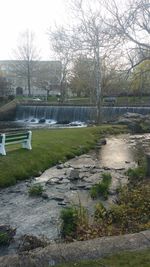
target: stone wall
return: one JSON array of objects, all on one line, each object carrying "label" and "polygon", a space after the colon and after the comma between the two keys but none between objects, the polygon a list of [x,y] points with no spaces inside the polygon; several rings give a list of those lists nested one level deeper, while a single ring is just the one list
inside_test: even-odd
[{"label": "stone wall", "polygon": [[147,230],[139,233],[123,235],[122,236],[104,237],[91,240],[83,241],[77,241],[73,243],[69,243],[53,244],[46,247],[42,249],[38,249],[24,253],[5,256],[0,258],[0,267],[43,267],[54,266],[57,264],[68,262],[75,262],[83,260],[99,259],[105,256],[125,251],[132,251],[146,249],[150,248],[150,231]]},{"label": "stone wall", "polygon": [[0,121],[10,121],[14,120],[16,115],[16,110],[17,102],[18,101],[14,100],[10,102],[0,108]]}]

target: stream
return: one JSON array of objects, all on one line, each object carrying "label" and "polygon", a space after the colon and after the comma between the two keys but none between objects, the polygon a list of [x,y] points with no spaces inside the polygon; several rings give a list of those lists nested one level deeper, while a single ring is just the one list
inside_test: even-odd
[{"label": "stream", "polygon": [[[149,150],[150,140],[150,134],[138,135],[126,135],[114,136],[107,138],[106,137],[107,143],[100,148],[85,154],[74,158],[64,163],[62,163],[47,170],[38,177],[33,179],[20,182],[15,185],[5,189],[0,189],[0,224],[8,224],[12,227],[16,228],[15,242],[7,248],[0,249],[0,255],[16,253],[17,245],[17,241],[22,235],[27,234],[34,235],[39,237],[46,236],[49,240],[53,241],[59,237],[60,221],[59,217],[61,209],[69,205],[82,203],[88,210],[89,214],[91,214],[94,206],[98,200],[92,200],[89,194],[89,191],[93,184],[94,184],[102,180],[101,175],[104,172],[109,172],[112,176],[112,183],[110,187],[110,195],[107,201],[100,200],[107,207],[115,201],[117,187],[127,183],[127,178],[124,173],[126,169],[136,167],[139,156],[142,156],[144,152]],[[37,182],[44,186],[45,191],[42,197],[30,197],[28,193],[29,187]],[[74,178],[78,176],[78,180]]]}]

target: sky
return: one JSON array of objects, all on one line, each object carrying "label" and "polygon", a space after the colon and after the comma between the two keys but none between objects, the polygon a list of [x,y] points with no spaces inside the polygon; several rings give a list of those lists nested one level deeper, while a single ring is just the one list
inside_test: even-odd
[{"label": "sky", "polygon": [[28,29],[35,33],[35,42],[37,47],[40,51],[40,56],[41,60],[51,60],[52,55],[50,50],[47,32],[50,27],[55,25],[55,23],[59,25],[65,23],[66,19],[65,0],[0,0],[0,60],[14,59],[14,51],[17,47],[19,38],[19,34],[22,33]]}]

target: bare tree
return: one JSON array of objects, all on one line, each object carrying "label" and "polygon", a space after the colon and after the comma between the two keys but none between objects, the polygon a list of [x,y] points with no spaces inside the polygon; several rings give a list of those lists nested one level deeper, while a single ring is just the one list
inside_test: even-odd
[{"label": "bare tree", "polygon": [[60,98],[60,102],[63,103],[65,99],[66,90],[67,82],[67,77],[69,70],[69,66],[71,62],[73,55],[72,40],[71,42],[72,37],[70,32],[64,28],[62,27],[56,27],[56,29],[54,30],[49,29],[48,33],[50,44],[52,48],[55,53],[56,57],[61,61],[62,65],[62,70],[60,82],[60,94],[61,92]]},{"label": "bare tree", "polygon": [[[126,5],[123,9],[122,6],[118,1],[112,0],[107,0],[109,1],[104,0],[106,9],[108,12],[108,17],[105,21],[109,29],[109,36],[114,40],[118,39],[122,44],[124,49],[125,44],[128,49],[128,54],[131,65],[131,69],[132,68],[140,63],[145,60],[150,59],[150,54],[146,51],[150,51],[150,5],[149,0],[133,0],[126,2]],[[141,51],[142,57],[138,57],[139,51]]]},{"label": "bare tree", "polygon": [[37,87],[45,91],[48,99],[48,97],[50,93],[54,94],[55,91],[55,94],[60,92],[60,87],[61,71],[62,67],[61,66],[61,62],[59,61],[50,61],[52,62],[44,61],[40,61],[39,67],[37,71],[37,75],[34,83],[36,86]]},{"label": "bare tree", "polygon": [[34,33],[29,31],[30,30],[27,30],[21,34],[19,44],[15,52],[16,61],[14,65],[14,70],[17,75],[18,76],[25,79],[27,83],[28,95],[31,96],[31,81],[32,79],[35,75],[37,65],[39,58],[39,53],[36,48],[34,42]]},{"label": "bare tree", "polygon": [[75,0],[72,5],[72,9],[75,14],[77,21],[74,26],[74,42],[82,53],[89,55],[93,58],[94,66],[95,88],[95,95],[97,111],[97,123],[100,123],[101,119],[102,93],[102,60],[103,56],[106,52],[105,50],[107,49],[109,44],[108,35],[105,34],[106,28],[105,30],[106,25],[104,23],[101,13],[101,8],[98,1],[90,1],[90,2],[83,0]]}]

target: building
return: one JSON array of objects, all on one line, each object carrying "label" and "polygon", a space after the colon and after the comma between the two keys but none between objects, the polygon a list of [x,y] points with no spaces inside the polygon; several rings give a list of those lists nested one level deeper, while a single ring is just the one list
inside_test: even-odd
[{"label": "building", "polygon": [[1,60],[0,63],[0,70],[4,78],[5,77],[9,83],[11,88],[10,88],[9,92],[11,92],[11,95],[27,96],[29,95],[33,96],[37,96],[56,95],[60,93],[60,88],[61,74],[62,66],[60,61],[31,61],[29,62],[21,60]]}]

